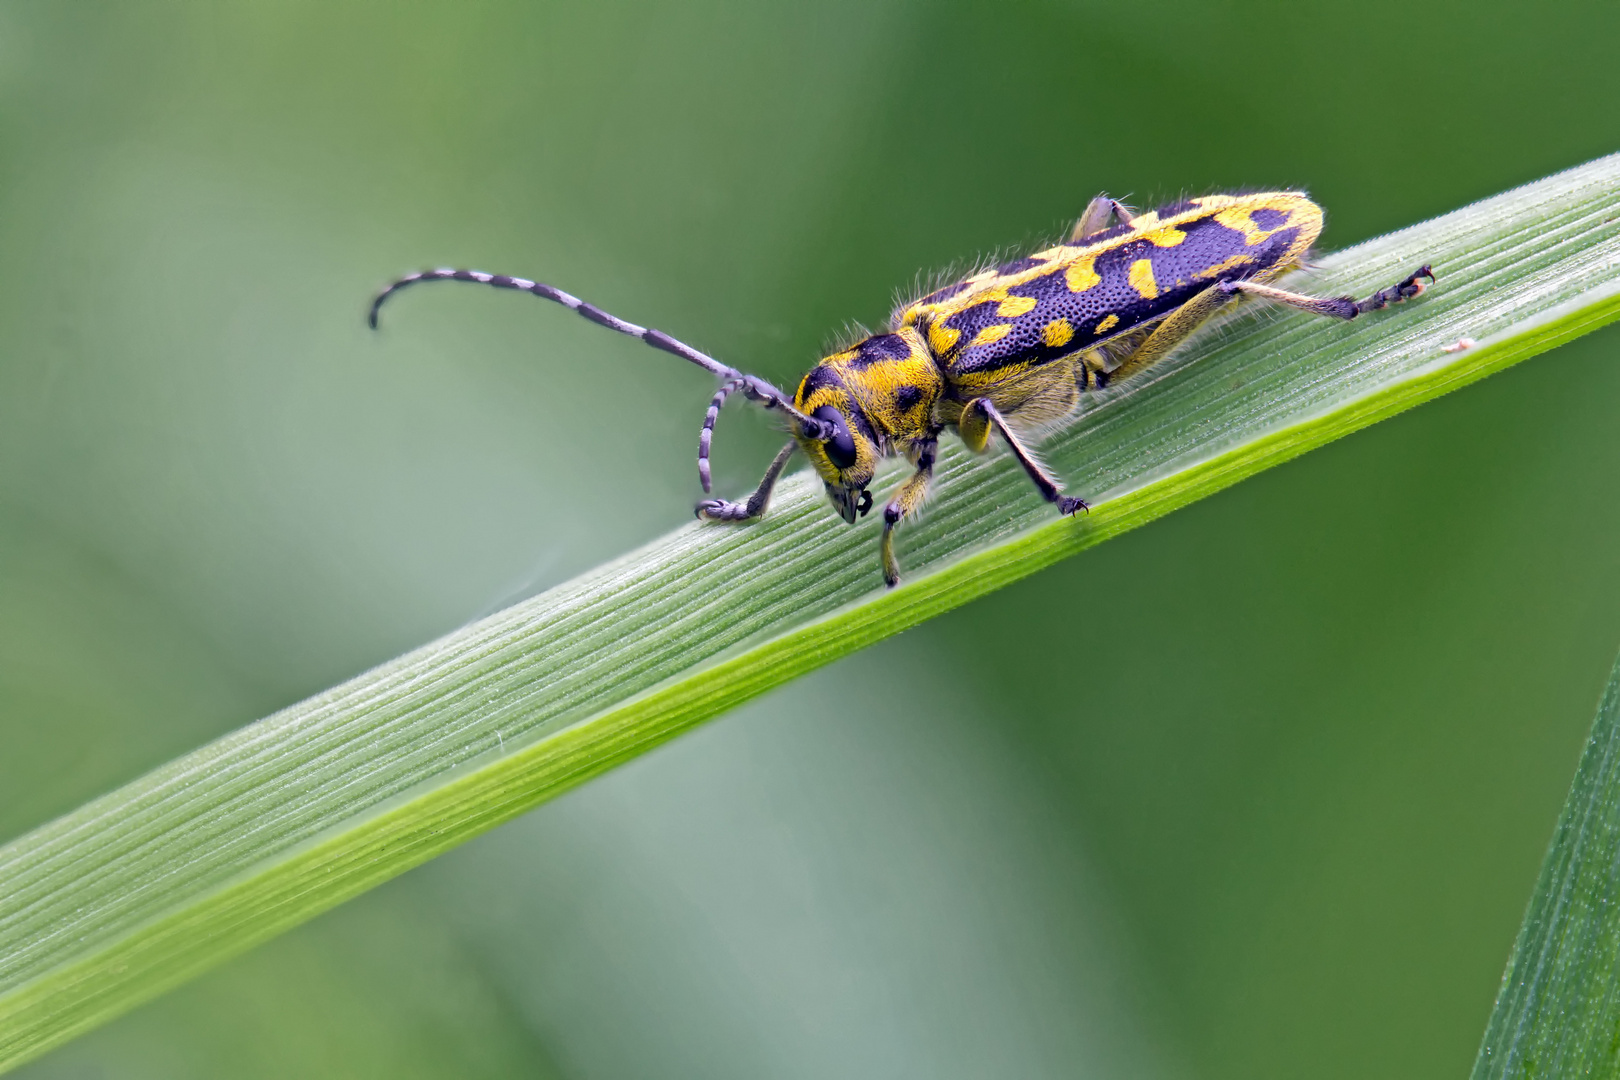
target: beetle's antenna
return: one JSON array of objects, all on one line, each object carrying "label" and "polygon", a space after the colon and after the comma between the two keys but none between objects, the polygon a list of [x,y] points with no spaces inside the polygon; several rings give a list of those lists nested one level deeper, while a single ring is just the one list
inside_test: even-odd
[{"label": "beetle's antenna", "polygon": [[367,319],[371,328],[377,330],[380,308],[386,300],[401,289],[421,281],[456,280],[489,285],[493,287],[527,292],[563,305],[597,324],[638,339],[653,347],[680,356],[722,378],[737,378],[742,373],[659,331],[645,328],[620,319],[553,286],[522,278],[461,269],[435,269],[407,275],[391,283],[374,298]]},{"label": "beetle's antenna", "polygon": [[832,425],[804,414],[792,405],[789,398],[766,381],[743,373],[660,331],[643,327],[618,318],[568,293],[547,284],[517,277],[472,270],[442,268],[413,273],[397,279],[376,295],[369,309],[368,325],[377,330],[380,308],[391,295],[408,286],[423,281],[456,280],[527,292],[567,307],[592,322],[640,340],[650,346],[683,358],[725,380],[738,383],[736,388],[766,408],[782,411],[794,420],[805,437],[821,440],[832,438]]}]

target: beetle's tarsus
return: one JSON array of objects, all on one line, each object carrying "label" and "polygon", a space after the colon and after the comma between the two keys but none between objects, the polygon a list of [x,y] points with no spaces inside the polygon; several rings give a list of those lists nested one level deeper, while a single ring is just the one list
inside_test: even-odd
[{"label": "beetle's tarsus", "polygon": [[1058,508],[1061,515],[1068,516],[1083,510],[1089,513],[1090,505],[1082,499],[1068,496],[1061,496],[1058,501]]}]

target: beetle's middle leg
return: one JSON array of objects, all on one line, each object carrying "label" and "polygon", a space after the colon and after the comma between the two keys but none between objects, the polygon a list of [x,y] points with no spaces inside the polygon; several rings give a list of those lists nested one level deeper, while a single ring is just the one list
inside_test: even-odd
[{"label": "beetle's middle leg", "polygon": [[764,512],[776,483],[798,445],[796,440],[790,440],[776,456],[758,486],[745,503],[739,503],[716,499],[703,500],[696,505],[695,515],[702,520],[737,522],[756,518]]},{"label": "beetle's middle leg", "polygon": [[1091,201],[1073,228],[1069,237],[1069,243],[1075,243],[1111,227],[1111,222],[1115,221],[1122,225],[1130,224],[1135,217],[1124,204],[1105,195],[1099,195]]},{"label": "beetle's middle leg", "polygon": [[999,411],[989,399],[980,397],[967,403],[958,422],[958,430],[965,444],[975,452],[983,452],[988,442],[989,432],[992,426],[1003,438],[1042,496],[1049,502],[1056,504],[1061,513],[1067,515],[1090,508],[1082,499],[1064,495],[1053,480],[1012,431]]},{"label": "beetle's middle leg", "polygon": [[1362,301],[1350,296],[1317,298],[1291,292],[1255,282],[1242,280],[1223,282],[1221,288],[1229,293],[1241,292],[1284,304],[1316,314],[1348,320],[1367,312],[1381,309],[1391,303],[1398,303],[1421,295],[1427,287],[1422,279],[1427,278],[1429,283],[1433,283],[1435,278],[1429,265],[1424,265],[1393,286],[1380,290]]},{"label": "beetle's middle leg", "polygon": [[916,449],[916,471],[902,483],[884,509],[884,525],[880,543],[880,555],[885,583],[891,588],[899,582],[900,568],[893,550],[893,533],[899,523],[916,512],[924,500],[931,481],[937,452],[937,441],[931,438],[913,445]]}]

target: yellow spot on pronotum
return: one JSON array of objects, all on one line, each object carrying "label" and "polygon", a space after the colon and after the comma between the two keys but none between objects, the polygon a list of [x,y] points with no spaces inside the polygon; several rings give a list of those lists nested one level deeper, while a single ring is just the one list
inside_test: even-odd
[{"label": "yellow spot on pronotum", "polygon": [[1082,292],[1093,287],[1101,282],[1101,278],[1094,270],[1094,257],[1087,257],[1077,261],[1068,268],[1065,273],[1068,288],[1073,292]]},{"label": "yellow spot on pronotum", "polygon": [[1036,306],[1038,301],[1035,297],[1027,296],[1010,296],[999,304],[997,311],[998,316],[1004,318],[1016,318],[1026,314]]},{"label": "yellow spot on pronotum", "polygon": [[1042,339],[1047,346],[1053,348],[1060,348],[1068,343],[1074,336],[1073,326],[1065,319],[1057,319],[1047,324],[1042,330]]},{"label": "yellow spot on pronotum", "polygon": [[1110,314],[1100,321],[1095,328],[1094,334],[1100,335],[1110,330],[1118,324],[1120,320],[1117,314]]},{"label": "yellow spot on pronotum", "polygon": [[992,344],[1007,336],[1012,329],[1012,324],[994,324],[982,328],[970,343],[968,347],[974,347]]},{"label": "yellow spot on pronotum", "polygon": [[1146,299],[1155,299],[1159,294],[1158,286],[1154,277],[1151,261],[1147,259],[1138,259],[1132,263],[1128,271],[1127,278],[1128,284]]}]

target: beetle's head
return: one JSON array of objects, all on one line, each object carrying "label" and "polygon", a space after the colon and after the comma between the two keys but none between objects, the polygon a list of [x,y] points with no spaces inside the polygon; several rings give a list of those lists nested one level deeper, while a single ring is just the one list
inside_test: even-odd
[{"label": "beetle's head", "polygon": [[846,522],[853,524],[873,505],[869,487],[883,451],[879,435],[835,364],[836,356],[822,361],[804,377],[797,391],[795,405],[801,412],[821,423],[820,438],[799,429],[798,442],[824,483],[832,505]]}]

